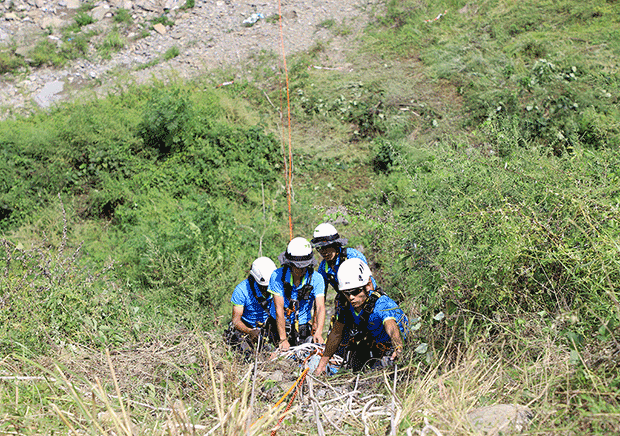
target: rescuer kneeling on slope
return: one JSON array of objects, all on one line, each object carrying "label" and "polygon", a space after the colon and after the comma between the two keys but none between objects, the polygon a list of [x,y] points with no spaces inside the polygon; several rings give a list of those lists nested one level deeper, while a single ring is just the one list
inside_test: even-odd
[{"label": "rescuer kneeling on slope", "polygon": [[267,290],[272,273],[277,269],[275,264],[269,257],[259,257],[252,264],[248,278],[244,280],[235,287],[231,299],[233,306],[231,324],[225,334],[225,340],[232,347],[246,354],[246,358],[251,358],[250,354],[261,333],[266,324],[273,301],[272,295]]},{"label": "rescuer kneeling on slope", "polygon": [[[323,259],[318,267],[318,271],[325,281],[325,292],[330,284],[336,292],[335,306],[346,304],[347,300],[339,291],[337,276],[338,271],[343,262],[348,259],[357,258],[367,263],[365,256],[359,251],[353,248],[346,247],[348,240],[341,237],[336,229],[332,224],[326,223],[321,223],[315,229],[311,243]],[[374,287],[377,283],[372,278]]]},{"label": "rescuer kneeling on slope", "polygon": [[347,297],[348,305],[339,307],[334,325],[327,339],[325,351],[319,362],[315,372],[317,374],[324,372],[329,361],[339,347],[342,340],[343,331],[346,327],[351,329],[351,337],[346,347],[346,367],[354,371],[358,371],[365,367],[371,368],[383,365],[386,360],[390,363],[394,362],[401,356],[403,348],[403,340],[408,330],[408,318],[393,300],[388,297],[380,288],[375,288],[371,279],[371,272],[366,263],[359,259],[347,259],[341,266],[338,272],[338,280],[339,290]]},{"label": "rescuer kneeling on slope", "polygon": [[[270,326],[274,324],[276,328],[270,327],[272,339],[282,351],[288,350],[291,345],[297,345],[311,339],[314,343],[324,343],[322,332],[325,320],[325,306],[324,283],[322,277],[313,269],[316,262],[313,255],[312,247],[306,239],[298,237],[290,241],[285,252],[278,257],[283,267],[277,269],[272,275],[269,286],[273,296],[274,304],[271,310]],[[313,305],[315,311],[314,318],[312,314]]]}]

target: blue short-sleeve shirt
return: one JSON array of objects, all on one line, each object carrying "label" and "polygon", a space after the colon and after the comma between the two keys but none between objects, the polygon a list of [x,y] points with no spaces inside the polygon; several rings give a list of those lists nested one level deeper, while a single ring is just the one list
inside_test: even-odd
[{"label": "blue short-sleeve shirt", "polygon": [[[275,295],[284,297],[284,308],[289,308],[291,299],[297,299],[299,290],[306,284],[310,284],[313,288],[309,295],[308,299],[299,302],[298,317],[299,325],[311,322],[312,310],[316,297],[325,296],[325,287],[324,282],[320,274],[315,271],[310,275],[308,270],[301,281],[299,286],[294,286],[291,269],[287,267],[282,267],[275,270],[271,277],[269,287],[270,291]],[[290,299],[284,293],[284,282],[291,284],[292,288]],[[296,314],[292,313],[287,317],[286,321],[290,323],[294,323]],[[271,316],[276,319],[275,305],[271,306]]]},{"label": "blue short-sleeve shirt", "polygon": [[[256,283],[251,284],[248,278],[237,285],[234,290],[230,301],[236,306],[242,306],[244,309],[241,319],[252,327],[257,327],[259,323],[264,323],[267,319],[269,315],[263,308],[256,296],[261,296],[261,292]],[[268,295],[269,306],[273,306],[273,300],[271,294]]]},{"label": "blue short-sleeve shirt", "polygon": [[[384,322],[389,319],[393,319],[399,327],[403,340],[405,339],[409,329],[408,323],[408,319],[404,313],[394,301],[386,295],[382,295],[376,302],[374,309],[368,318],[368,328],[377,343],[390,344],[391,340],[384,327]],[[346,306],[341,308],[337,314],[338,320],[346,326],[354,325],[356,327],[360,326],[361,318],[360,319],[361,312],[357,313],[349,303]]]},{"label": "blue short-sleeve shirt", "polygon": [[[333,289],[338,289],[337,274],[341,264],[340,256],[336,256],[336,261],[333,267],[329,266],[325,260],[322,260],[318,269],[319,274],[323,277],[326,289],[328,285],[331,285]],[[346,259],[359,258],[367,264],[368,263],[364,255],[359,251],[355,249],[346,247],[341,249],[345,251]],[[375,288],[377,287],[375,279],[371,276],[372,282]]]}]

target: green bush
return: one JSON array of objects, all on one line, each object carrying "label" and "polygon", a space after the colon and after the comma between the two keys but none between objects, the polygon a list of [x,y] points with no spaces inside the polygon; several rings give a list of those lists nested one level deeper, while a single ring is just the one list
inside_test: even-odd
[{"label": "green bush", "polygon": [[195,0],[186,0],[182,7],[180,8],[183,10],[185,10],[193,8],[195,5]]},{"label": "green bush", "polygon": [[64,64],[65,59],[58,55],[56,45],[47,39],[42,39],[28,53],[29,63],[32,67],[37,67],[46,65],[51,66]]},{"label": "green bush", "polygon": [[194,115],[191,100],[177,88],[172,90],[164,89],[155,91],[144,112],[142,121],[139,126],[138,132],[145,145],[158,150],[162,156],[181,151],[186,147],[188,141],[192,134],[189,130],[190,123]]},{"label": "green bush", "polygon": [[333,117],[349,123],[355,126],[352,139],[356,140],[375,137],[386,133],[386,110],[383,98],[383,90],[373,85],[366,85],[362,83],[347,83],[331,95],[326,95],[323,89],[309,88],[297,88],[296,93],[301,107],[305,114],[310,116]]},{"label": "green bush", "polygon": [[157,24],[161,24],[165,26],[172,26],[174,25],[174,21],[167,16],[166,15],[162,15],[160,16],[150,20],[151,24],[153,25]]},{"label": "green bush", "polygon": [[[374,225],[368,239],[379,263],[391,271],[388,282],[406,298],[414,298],[418,306],[434,314],[450,305],[475,312],[487,317],[539,312],[554,314],[575,312],[584,331],[590,331],[612,316],[613,301],[609,299],[604,283],[613,283],[620,278],[616,268],[614,235],[618,224],[615,217],[619,194],[614,185],[620,166],[620,154],[611,151],[597,155],[580,151],[571,157],[542,160],[537,152],[514,151],[509,160],[486,156],[475,150],[454,152],[445,149],[430,151],[429,160],[413,162],[401,159],[397,172],[393,172],[381,186],[382,196],[374,199],[375,205],[363,221]],[[402,241],[394,246],[384,241]]]},{"label": "green bush", "polygon": [[94,23],[95,21],[92,17],[85,12],[79,12],[75,15],[74,20],[75,22],[79,29],[80,28],[90,24]]},{"label": "green bush", "polygon": [[0,74],[12,73],[26,66],[26,63],[22,57],[16,55],[13,51],[9,50],[4,50],[0,52]]}]

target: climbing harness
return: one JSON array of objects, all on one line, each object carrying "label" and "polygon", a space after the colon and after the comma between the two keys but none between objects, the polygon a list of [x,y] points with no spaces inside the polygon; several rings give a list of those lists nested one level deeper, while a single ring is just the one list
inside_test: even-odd
[{"label": "climbing harness", "polygon": [[251,275],[248,279],[255,298],[259,303],[265,312],[269,315],[270,313],[270,305],[272,301],[271,295],[269,295],[267,291],[263,291],[258,284],[254,278]]},{"label": "climbing harness", "polygon": [[[348,258],[347,251],[347,247],[339,247],[340,249],[337,257],[336,257],[334,265],[331,267],[329,266],[327,261],[324,262],[325,266],[324,270],[327,277],[327,283],[331,285],[336,292],[337,296],[340,297],[341,295],[338,284],[336,274],[336,267],[342,264]],[[332,272],[329,272],[331,268]]]},{"label": "climbing harness", "polygon": [[346,359],[346,367],[354,371],[359,371],[370,359],[379,359],[385,355],[391,348],[384,344],[377,343],[368,327],[370,315],[374,312],[375,306],[380,297],[387,294],[380,288],[376,288],[373,292],[367,299],[363,306],[359,316],[359,323],[356,325],[344,325],[349,329],[350,341],[344,346],[347,350]]}]

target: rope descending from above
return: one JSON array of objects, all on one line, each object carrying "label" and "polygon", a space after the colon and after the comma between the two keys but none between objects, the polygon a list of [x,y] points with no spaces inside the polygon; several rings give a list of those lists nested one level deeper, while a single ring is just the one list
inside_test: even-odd
[{"label": "rope descending from above", "polygon": [[281,49],[283,64],[283,68],[285,76],[287,107],[288,135],[288,162],[285,157],[286,182],[288,206],[289,229],[291,241],[293,238],[293,228],[291,207],[292,187],[292,144],[291,121],[290,95],[289,86],[289,80],[286,59],[286,55],[284,47],[284,37],[282,21],[282,15],[281,0],[278,0],[279,29],[281,44]]}]

